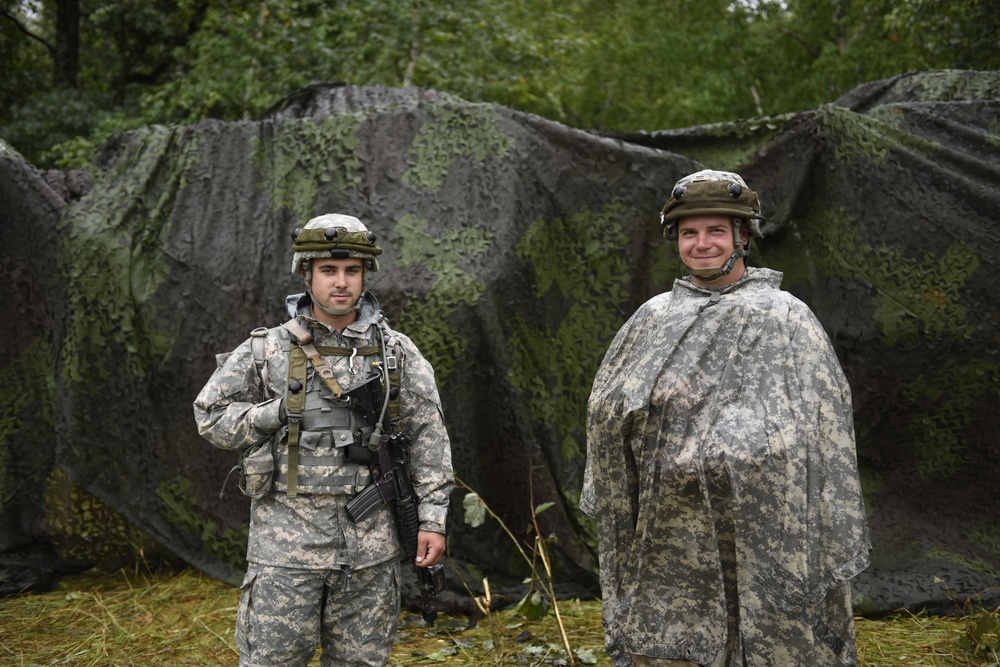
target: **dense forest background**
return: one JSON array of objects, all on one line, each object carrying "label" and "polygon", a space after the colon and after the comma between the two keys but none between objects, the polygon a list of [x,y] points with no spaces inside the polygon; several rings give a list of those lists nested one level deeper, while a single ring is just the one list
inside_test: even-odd
[{"label": "dense forest background", "polygon": [[502,104],[580,128],[612,130],[660,130],[809,109],[830,101],[862,82],[922,69],[1000,69],[1000,0],[462,0],[0,0],[0,137],[41,168],[73,168],[87,163],[96,147],[115,132],[153,124],[192,123],[207,117],[232,121],[259,118],[283,98],[313,81],[431,88],[470,100]]}]

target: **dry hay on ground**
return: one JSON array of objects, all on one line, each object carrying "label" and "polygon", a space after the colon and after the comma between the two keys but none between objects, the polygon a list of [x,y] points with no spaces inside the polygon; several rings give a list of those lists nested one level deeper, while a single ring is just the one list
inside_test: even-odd
[{"label": "dry hay on ground", "polygon": [[[51,665],[136,667],[237,665],[237,655],[231,632],[239,596],[238,589],[208,577],[190,568],[177,572],[122,571],[112,574],[94,571],[64,579],[55,591],[0,599],[0,665]],[[470,627],[469,618],[442,615],[434,630],[425,628],[417,615],[405,611],[401,616],[400,634],[389,663],[395,666],[436,664],[473,667],[488,665],[569,665],[555,616],[549,612],[541,621],[530,621],[512,611],[500,611]],[[960,645],[968,630],[967,619],[900,614],[881,620],[858,619],[859,666],[866,667],[981,667],[995,664],[995,657],[973,659]],[[592,601],[560,601],[559,610],[576,663],[611,667],[602,647],[599,602]]]}]

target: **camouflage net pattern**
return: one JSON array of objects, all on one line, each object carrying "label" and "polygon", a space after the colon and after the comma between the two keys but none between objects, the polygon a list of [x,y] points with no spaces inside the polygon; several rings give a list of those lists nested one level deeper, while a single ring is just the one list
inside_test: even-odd
[{"label": "camouflage net pattern", "polygon": [[[261,121],[147,128],[114,138],[85,172],[41,172],[0,143],[0,261],[7,285],[0,305],[0,526],[0,594],[74,564],[112,565],[155,544],[219,579],[237,581],[243,572],[248,502],[234,490],[223,500],[218,495],[234,456],[210,447],[195,431],[190,404],[214,368],[214,354],[234,348],[253,328],[280,323],[284,296],[301,288],[288,274],[292,230],[317,214],[339,212],[362,218],[385,249],[373,287],[390,321],[414,340],[436,369],[458,473],[515,531],[529,525],[534,506],[554,504],[537,518],[545,535],[556,535],[557,578],[596,593],[595,527],[578,509],[585,448],[584,411],[594,373],[614,333],[641,302],[668,288],[683,268],[660,234],[657,215],[677,178],[704,167],[738,171],[759,194],[768,221],[750,262],[785,272],[784,287],[812,306],[830,335],[853,387],[860,462],[875,548],[872,566],[855,581],[856,608],[865,614],[904,608],[949,611],[972,595],[996,600],[1000,569],[999,413],[1000,349],[997,263],[1000,256],[1000,72],[943,71],[911,74],[867,84],[829,105],[799,113],[663,132],[601,133],[578,130],[498,106],[469,103],[434,91],[314,85],[291,96]],[[525,569],[498,525],[467,526],[460,492],[455,493],[450,524],[450,555],[490,575],[519,581]]]}]

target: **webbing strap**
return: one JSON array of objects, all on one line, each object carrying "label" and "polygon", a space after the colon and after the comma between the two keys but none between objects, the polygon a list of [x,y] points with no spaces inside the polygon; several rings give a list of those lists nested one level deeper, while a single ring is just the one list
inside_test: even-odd
[{"label": "webbing strap", "polygon": [[400,350],[396,347],[393,351],[393,354],[386,361],[389,381],[388,400],[388,405],[387,412],[394,431],[401,432],[401,425],[399,424],[400,404],[400,366],[402,361],[399,357]]},{"label": "webbing strap", "polygon": [[268,369],[266,362],[265,351],[266,338],[268,330],[266,327],[259,327],[250,332],[251,350],[254,358],[254,362],[261,382],[261,401],[269,394],[268,389],[269,376]]},{"label": "webbing strap", "polygon": [[323,346],[315,346],[315,349],[321,354],[327,356],[346,356],[359,355],[366,356],[380,353],[379,347],[365,347],[351,348]]},{"label": "webbing strap", "polygon": [[[288,436],[287,440],[289,468],[286,495],[290,497],[296,497],[297,490],[298,447],[301,421],[306,399],[307,357],[301,348],[294,346],[289,349],[289,385],[286,395],[286,412],[288,416]],[[292,392],[292,386],[297,382],[298,392]]]},{"label": "webbing strap", "polygon": [[[312,345],[313,335],[293,318],[281,326],[291,334],[294,344],[289,349],[289,389],[286,393],[286,412],[288,416],[287,460],[288,470],[286,495],[294,498],[297,494],[298,449],[301,421],[306,399],[307,366],[310,361],[317,373],[328,387],[337,401],[344,394],[329,365],[320,355],[345,356],[383,354],[389,385],[387,389],[387,411],[393,431],[400,431],[398,420],[400,409],[400,382],[401,350],[395,340],[391,340],[393,349],[391,353],[381,347],[370,347],[348,348]],[[379,331],[384,346],[387,332],[379,326]],[[291,384],[298,380],[299,392],[291,392]]]},{"label": "webbing strap", "polygon": [[[344,356],[359,354],[366,355],[380,352],[378,347],[355,348],[346,348],[312,345],[313,335],[293,318],[281,326],[291,334],[295,344],[289,348],[289,389],[286,395],[286,411],[288,415],[288,474],[286,495],[294,498],[297,494],[298,450],[302,411],[305,404],[307,372],[307,361],[311,362],[317,373],[330,390],[335,399],[339,400],[344,393],[331,368],[321,355]],[[300,390],[296,393],[289,391],[293,381],[298,381]]]},{"label": "webbing strap", "polygon": [[294,337],[299,347],[303,350],[316,371],[331,391],[335,399],[339,400],[343,394],[343,390],[340,386],[331,368],[322,357],[317,349],[312,343],[313,338],[310,332],[293,319],[281,325],[288,330]]}]

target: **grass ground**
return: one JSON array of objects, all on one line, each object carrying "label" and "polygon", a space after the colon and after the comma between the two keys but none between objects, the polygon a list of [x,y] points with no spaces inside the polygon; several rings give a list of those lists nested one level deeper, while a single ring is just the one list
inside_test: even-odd
[{"label": "grass ground", "polygon": [[[144,573],[125,571],[110,575],[97,571],[65,578],[54,592],[0,598],[0,665],[21,667],[55,665],[124,667],[197,666],[235,666],[238,658],[231,633],[240,591],[191,569],[178,572]],[[397,666],[438,664],[474,667],[493,665],[569,665],[561,634],[552,612],[539,621],[530,621],[512,611],[500,611],[469,628],[468,618],[442,616],[433,631],[425,627],[415,614],[402,613],[400,631],[389,665]],[[996,665],[996,656],[971,655],[962,645],[969,633],[969,619],[901,614],[878,620],[857,619],[859,664],[864,667],[980,667]],[[589,601],[560,601],[559,610],[576,665],[611,666],[602,648],[599,602]]]}]

